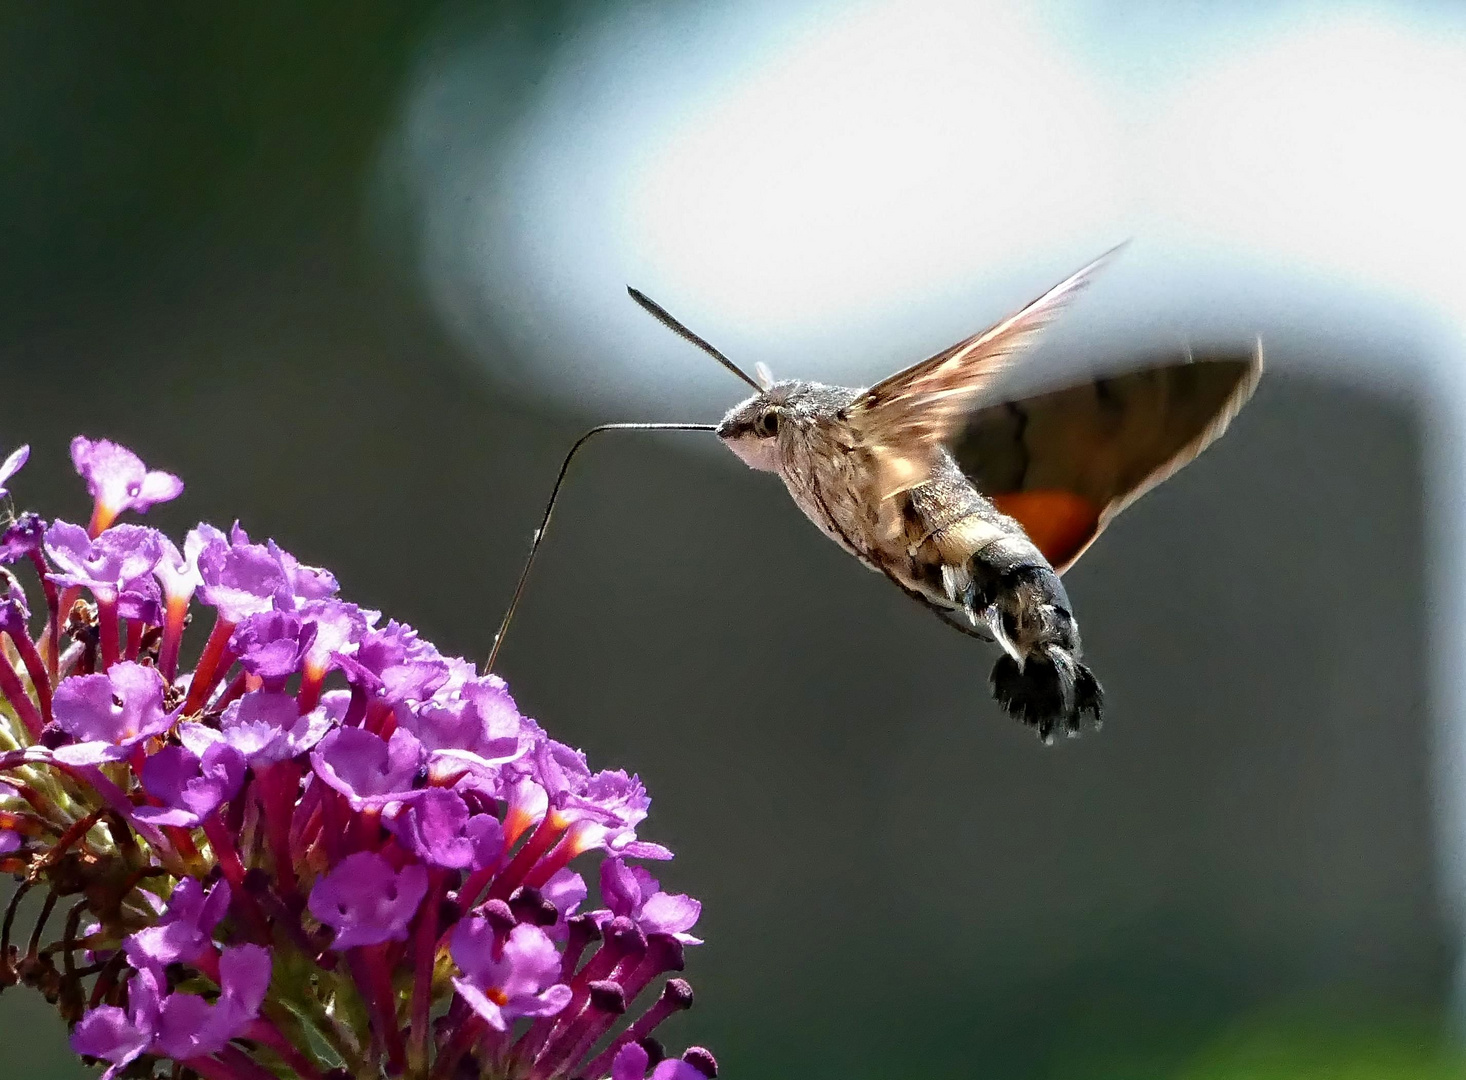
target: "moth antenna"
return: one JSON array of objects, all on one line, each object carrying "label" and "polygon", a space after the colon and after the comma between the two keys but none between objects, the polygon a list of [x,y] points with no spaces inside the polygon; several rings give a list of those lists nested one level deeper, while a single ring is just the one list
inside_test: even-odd
[{"label": "moth antenna", "polygon": [[761,389],[766,391],[773,385],[774,381],[770,367],[765,363],[760,361],[755,364],[755,375]]},{"label": "moth antenna", "polygon": [[594,436],[607,431],[716,431],[717,425],[693,423],[612,423],[594,427],[577,439],[565,457],[553,486],[538,527],[533,535],[530,548],[507,609],[493,641],[490,653],[483,669],[483,675],[491,674],[506,633],[520,601],[537,552],[544,539],[561,489],[571,463],[579,450]]},{"label": "moth antenna", "polygon": [[631,298],[641,307],[674,333],[703,350],[743,381],[761,393],[766,388],[749,376],[722,353],[701,337],[689,329],[654,301],[633,287],[628,286],[627,291]]}]

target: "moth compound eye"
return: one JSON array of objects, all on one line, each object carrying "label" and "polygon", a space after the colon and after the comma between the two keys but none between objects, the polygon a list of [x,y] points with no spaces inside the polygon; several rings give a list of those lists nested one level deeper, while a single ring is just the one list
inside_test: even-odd
[{"label": "moth compound eye", "polygon": [[776,410],[770,409],[762,414],[754,424],[755,433],[762,437],[773,437],[777,435],[779,428],[779,416]]}]

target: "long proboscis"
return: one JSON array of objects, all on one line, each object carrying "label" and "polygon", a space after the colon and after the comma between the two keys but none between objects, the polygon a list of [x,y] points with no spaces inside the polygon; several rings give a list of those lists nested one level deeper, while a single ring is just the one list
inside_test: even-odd
[{"label": "long proboscis", "polygon": [[636,288],[628,286],[626,291],[634,301],[666,327],[685,340],[701,349],[720,363],[728,370],[757,391],[767,388],[746,373],[706,340],[689,329],[658,304]]},{"label": "long proboscis", "polygon": [[506,633],[521,599],[536,555],[546,535],[560,491],[566,478],[571,463],[579,450],[594,436],[609,431],[716,431],[716,425],[697,423],[612,423],[598,426],[588,431],[575,442],[565,457],[553,486],[539,525],[533,535],[531,545],[508,606],[494,639],[491,650],[483,670],[484,675],[491,674]]}]

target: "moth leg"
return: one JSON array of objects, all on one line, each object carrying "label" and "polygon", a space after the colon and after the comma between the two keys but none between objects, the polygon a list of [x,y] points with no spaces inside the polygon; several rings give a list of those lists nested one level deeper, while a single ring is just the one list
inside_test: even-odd
[{"label": "moth leg", "polygon": [[892,582],[909,597],[934,614],[944,623],[967,636],[990,643],[995,639],[980,623],[971,624],[960,621],[921,592],[910,587],[894,574],[884,567],[877,567]]},{"label": "moth leg", "polygon": [[1083,729],[1087,715],[1097,727],[1101,719],[1103,692],[1092,671],[1080,661],[1082,649],[1077,625],[1068,596],[1057,574],[1027,536],[1008,535],[987,543],[970,557],[966,569],[971,580],[964,601],[983,616],[1005,651],[993,667],[991,682],[995,698],[1011,716],[1034,728],[1042,739],[1050,742],[1057,728],[1074,735]]},{"label": "moth leg", "polygon": [[956,618],[949,612],[932,604],[924,598],[921,598],[923,603],[943,622],[949,626],[966,635],[991,644],[996,638],[989,632],[965,623]]}]

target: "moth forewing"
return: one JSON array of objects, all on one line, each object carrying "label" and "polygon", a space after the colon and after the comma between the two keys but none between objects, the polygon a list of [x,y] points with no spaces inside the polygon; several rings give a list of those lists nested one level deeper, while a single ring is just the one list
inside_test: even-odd
[{"label": "moth forewing", "polygon": [[872,386],[852,403],[846,414],[867,447],[882,447],[891,452],[914,452],[950,442],[962,427],[968,413],[980,405],[1004,370],[1017,361],[1051,320],[1091,282],[1096,272],[1115,256],[1117,247],[1079,270],[1010,317]]}]

